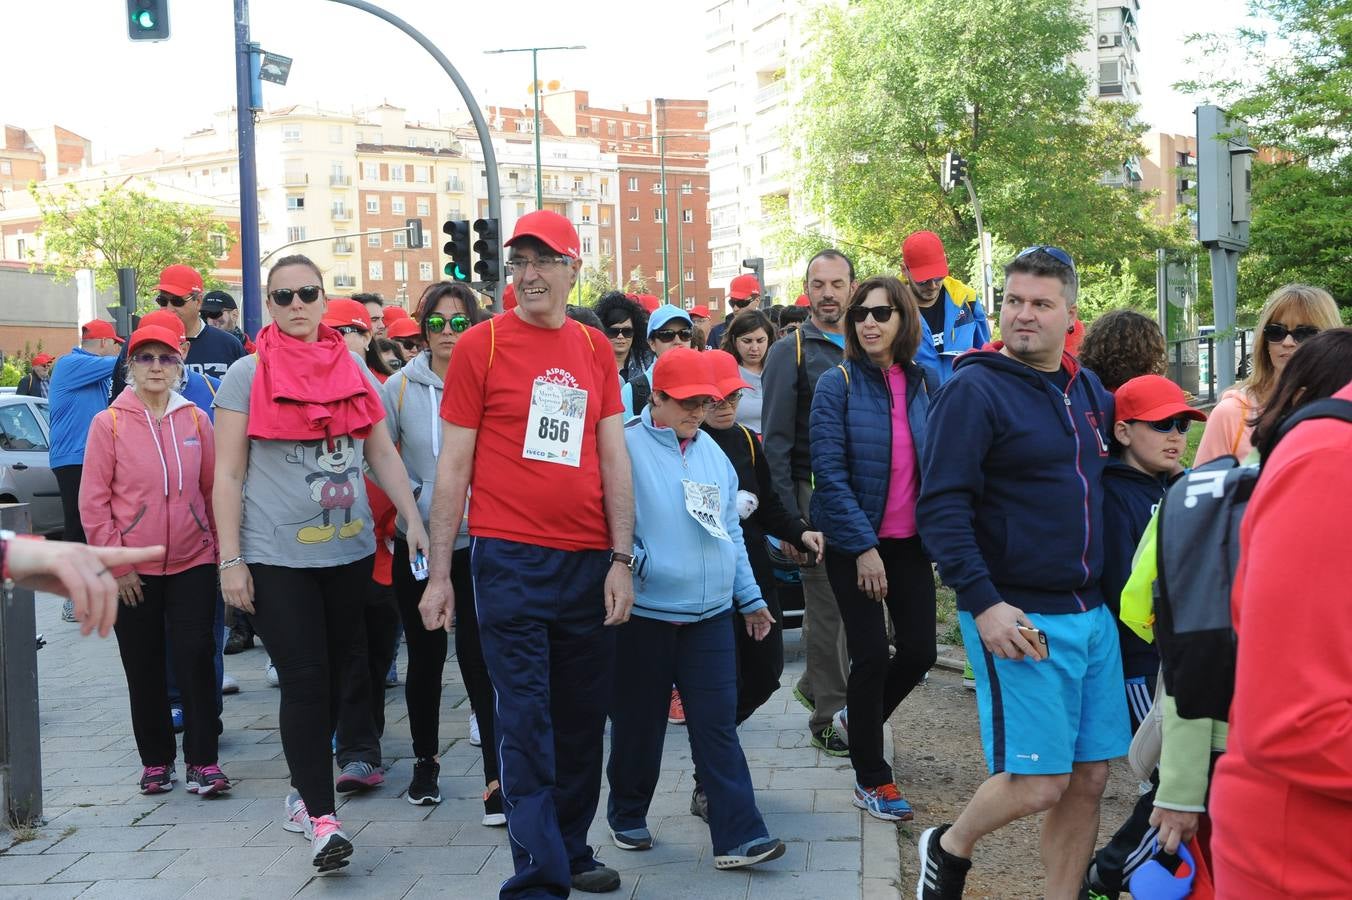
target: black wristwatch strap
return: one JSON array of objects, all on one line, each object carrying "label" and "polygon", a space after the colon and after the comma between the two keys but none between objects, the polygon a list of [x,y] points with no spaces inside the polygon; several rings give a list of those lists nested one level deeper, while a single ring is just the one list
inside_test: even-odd
[{"label": "black wristwatch strap", "polygon": [[610,554],[610,561],[612,564],[617,562],[625,566],[632,573],[635,567],[635,556],[612,550]]}]

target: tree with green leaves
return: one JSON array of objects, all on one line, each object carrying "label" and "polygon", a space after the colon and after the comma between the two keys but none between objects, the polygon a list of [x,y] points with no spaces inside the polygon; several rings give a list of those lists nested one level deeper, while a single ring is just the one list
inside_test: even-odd
[{"label": "tree with green leaves", "polygon": [[623,289],[628,293],[649,293],[649,282],[641,265],[633,268]]},{"label": "tree with green leaves", "polygon": [[[1268,293],[1286,282],[1299,281],[1325,286],[1344,306],[1352,300],[1352,173],[1352,155],[1348,152],[1352,113],[1352,0],[1249,0],[1252,23],[1232,34],[1190,35],[1198,60],[1216,62],[1207,77],[1175,86],[1201,100],[1217,102],[1250,126],[1250,143],[1267,151],[1253,163],[1251,245],[1241,260],[1239,295],[1241,310],[1256,311]],[[1242,58],[1250,65],[1236,68],[1228,62]]]},{"label": "tree with green leaves", "polygon": [[42,243],[42,258],[33,262],[69,279],[77,269],[93,269],[95,285],[100,290],[116,287],[118,268],[133,268],[137,276],[139,312],[152,307],[153,288],[162,269],[171,264],[186,264],[206,274],[216,265],[222,245],[227,253],[235,238],[225,222],[215,219],[209,207],[160,200],[136,188],[120,185],[109,188],[92,198],[69,185],[59,194],[32,184],[29,189],[38,205],[41,218],[37,231]]},{"label": "tree with green leaves", "polygon": [[[1089,77],[1068,62],[1086,42],[1089,26],[1081,4],[1068,0],[964,0],[857,0],[845,6],[828,3],[817,10],[813,21],[814,51],[804,63],[805,94],[793,124],[794,157],[807,208],[821,214],[840,246],[899,270],[901,241],[910,231],[935,230],[945,241],[954,271],[970,271],[977,244],[975,219],[965,190],[943,191],[940,176],[946,151],[963,155],[981,200],[985,227],[1005,246],[1051,243],[1067,248],[1080,262],[1116,268],[1123,258],[1145,258],[1170,241],[1149,213],[1150,194],[1104,184],[1104,176],[1142,153],[1135,105],[1088,97]],[[779,230],[781,251],[795,256],[826,239],[786,227]]]},{"label": "tree with green leaves", "polygon": [[598,257],[596,266],[584,266],[579,279],[580,291],[580,305],[591,307],[605,293],[615,289],[613,270],[614,266],[613,258],[607,254],[602,254]]}]

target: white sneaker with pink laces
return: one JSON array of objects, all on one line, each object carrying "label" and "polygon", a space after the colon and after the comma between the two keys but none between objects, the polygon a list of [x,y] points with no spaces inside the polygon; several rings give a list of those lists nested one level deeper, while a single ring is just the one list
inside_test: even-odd
[{"label": "white sneaker with pink laces", "polygon": [[340,822],[332,815],[309,818],[307,831],[312,845],[312,862],[320,873],[330,872],[348,865],[348,858],[353,854],[353,846],[342,830]]}]

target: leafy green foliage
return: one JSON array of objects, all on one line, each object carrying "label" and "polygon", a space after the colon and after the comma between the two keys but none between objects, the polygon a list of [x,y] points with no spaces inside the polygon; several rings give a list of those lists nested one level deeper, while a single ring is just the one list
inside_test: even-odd
[{"label": "leafy green foliage", "polygon": [[115,288],[118,268],[131,268],[136,270],[140,310],[149,309],[160,271],[170,264],[187,264],[206,274],[218,263],[210,236],[220,235],[227,251],[235,240],[226,223],[214,220],[209,207],[163,201],[131,187],[118,185],[90,198],[70,185],[60,194],[42,190],[34,182],[29,189],[39,207],[41,221],[38,230],[44,249],[43,264],[61,276],[70,277],[77,268],[92,268],[97,289]]},{"label": "leafy green foliage", "polygon": [[19,368],[11,363],[7,361],[0,368],[0,387],[12,387],[17,386],[22,377],[22,375]]}]

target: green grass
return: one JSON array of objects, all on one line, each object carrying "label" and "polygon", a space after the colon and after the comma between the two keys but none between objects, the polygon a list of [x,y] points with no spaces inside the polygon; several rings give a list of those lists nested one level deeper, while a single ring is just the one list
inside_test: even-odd
[{"label": "green grass", "polygon": [[956,593],[950,588],[942,584],[936,571],[935,579],[937,603],[936,610],[936,620],[939,626],[947,626],[946,630],[938,635],[939,642],[951,645],[961,645],[962,643],[956,608]]},{"label": "green grass", "polygon": [[1205,431],[1204,423],[1196,423],[1193,427],[1189,428],[1187,435],[1187,446],[1180,460],[1182,465],[1186,468],[1191,468],[1199,444]]}]

